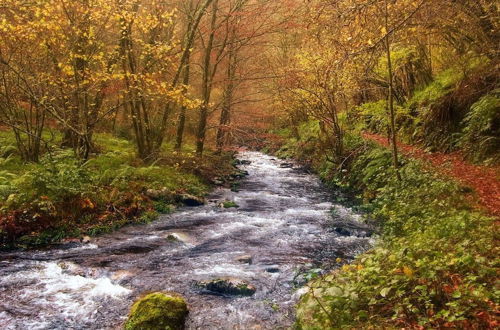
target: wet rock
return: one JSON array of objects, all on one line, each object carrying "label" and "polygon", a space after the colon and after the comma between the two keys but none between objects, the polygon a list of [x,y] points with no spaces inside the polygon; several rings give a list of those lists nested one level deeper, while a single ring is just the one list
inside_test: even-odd
[{"label": "wet rock", "polygon": [[114,254],[138,254],[150,252],[156,248],[156,246],[146,242],[142,242],[136,241],[137,242],[132,242],[108,248],[108,252]]},{"label": "wet rock", "polygon": [[215,185],[220,186],[224,185],[225,181],[224,183],[224,180],[218,177],[217,177],[213,179],[212,182]]},{"label": "wet rock", "polygon": [[71,249],[76,248],[81,246],[81,241],[80,239],[72,238],[68,238],[70,239],[65,239],[61,240],[61,243],[60,248],[63,250]]},{"label": "wet rock", "polygon": [[164,187],[160,189],[147,189],[145,195],[148,197],[154,200],[169,200],[172,198],[172,194],[170,190],[168,188]]},{"label": "wet rock", "polygon": [[282,163],[281,165],[280,163],[280,168],[293,168],[294,165],[291,163]]},{"label": "wet rock", "polygon": [[226,295],[232,295],[251,296],[256,292],[256,288],[252,285],[245,281],[239,279],[231,278],[219,278],[214,280],[199,282],[198,286],[211,292]]},{"label": "wet rock", "polygon": [[231,179],[236,180],[238,179],[242,179],[250,174],[249,173],[248,171],[238,171],[230,175]]},{"label": "wet rock", "polygon": [[244,256],[240,256],[235,259],[237,262],[247,264],[252,264],[253,259],[251,255],[242,255]]},{"label": "wet rock", "polygon": [[243,160],[235,159],[233,163],[236,165],[250,165],[251,163],[251,161],[247,160]]},{"label": "wet rock", "polygon": [[130,311],[128,320],[125,325],[125,330],[140,330],[145,329],[152,330],[156,330],[173,329],[171,330],[183,329],[188,312],[187,304],[183,298],[177,295],[168,294],[158,292],[149,294],[135,302]]},{"label": "wet rock", "polygon": [[180,202],[187,206],[192,207],[200,206],[205,204],[205,200],[201,197],[199,197],[189,194],[183,194],[178,196],[178,198]]},{"label": "wet rock", "polygon": [[352,235],[350,231],[345,228],[340,227],[336,227],[335,229],[334,227],[334,231],[343,236],[350,236]]},{"label": "wet rock", "polygon": [[171,234],[167,235],[166,239],[169,241],[174,242],[179,242],[181,241],[179,237],[179,236],[174,233],[175,234]]},{"label": "wet rock", "polygon": [[266,272],[273,273],[278,273],[280,270],[278,266],[276,266],[272,265],[274,266],[269,266],[265,268]]}]

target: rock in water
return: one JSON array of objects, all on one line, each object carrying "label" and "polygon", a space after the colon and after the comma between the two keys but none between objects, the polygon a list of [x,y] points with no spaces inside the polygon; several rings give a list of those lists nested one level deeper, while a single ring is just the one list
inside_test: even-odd
[{"label": "rock in water", "polygon": [[180,202],[187,206],[191,206],[191,207],[204,205],[205,203],[204,199],[199,197],[188,194],[182,194],[184,195],[180,195]]},{"label": "rock in water", "polygon": [[181,296],[166,294],[159,292],[149,294],[135,302],[130,311],[128,320],[125,325],[125,330],[141,330],[145,329],[152,330],[161,330],[168,329],[177,330],[184,329],[184,325],[188,310],[186,302]]},{"label": "rock in water", "polygon": [[252,285],[245,281],[239,279],[229,278],[220,278],[214,280],[199,282],[198,286],[214,293],[229,295],[233,295],[250,296],[256,292],[256,288]]},{"label": "rock in water", "polygon": [[246,264],[252,264],[252,256],[250,255],[244,255],[237,257],[235,260],[241,263]]}]

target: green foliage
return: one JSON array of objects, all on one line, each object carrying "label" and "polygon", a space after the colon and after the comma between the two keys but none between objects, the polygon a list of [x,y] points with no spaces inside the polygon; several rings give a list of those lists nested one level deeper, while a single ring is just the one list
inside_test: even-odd
[{"label": "green foliage", "polygon": [[155,201],[154,204],[154,210],[159,213],[162,214],[167,214],[172,213],[175,207],[173,205],[161,200],[159,201]]},{"label": "green foliage", "polygon": [[478,161],[484,161],[489,159],[489,162],[494,163],[500,162],[500,90],[497,90],[483,97],[477,102],[472,105],[470,111],[465,118],[463,122],[463,134],[460,140],[460,145],[473,160]]},{"label": "green foliage", "polygon": [[[94,139],[100,144],[96,147],[102,152],[84,163],[76,159],[72,151],[58,150],[45,154],[39,163],[22,163],[9,145],[0,149],[0,169],[0,247],[25,246],[54,243],[62,238],[83,233],[94,235],[105,233],[129,223],[148,223],[155,220],[159,213],[170,213],[177,202],[176,196],[187,193],[198,197],[205,195],[209,186],[204,182],[214,176],[223,177],[235,170],[231,165],[231,154],[225,154],[218,156],[207,154],[203,162],[198,162],[192,154],[178,154],[168,150],[157,163],[147,166],[135,158],[134,144],[107,134],[97,134]],[[164,195],[158,200],[153,201],[144,194],[149,189],[163,191]],[[7,141],[10,135],[0,133],[0,139]]]},{"label": "green foliage", "polygon": [[[386,100],[381,100],[376,102],[370,102],[362,104],[354,109],[356,116],[360,117],[361,121],[361,126],[360,130],[368,130],[372,132],[384,135],[387,135],[389,131],[389,115]],[[421,120],[411,108],[404,106],[395,105],[395,121],[401,137],[410,137],[414,136],[417,128],[420,124]]]},{"label": "green foliage", "polygon": [[413,97],[409,102],[410,105],[428,106],[442,98],[453,90],[457,85],[464,77],[463,72],[453,68],[443,71],[443,72],[436,76],[433,82],[428,85],[417,91]]},{"label": "green foliage", "polygon": [[125,325],[125,330],[141,330],[145,329],[152,330],[166,330],[164,329],[177,330],[184,329],[184,323],[188,313],[187,305],[183,298],[181,297],[169,295],[157,292],[147,295],[133,304],[128,319]]},{"label": "green foliage", "polygon": [[[310,162],[325,181],[357,196],[372,219],[378,223],[381,237],[373,249],[361,255],[350,265],[346,265],[330,274],[311,279],[308,292],[302,297],[297,309],[297,328],[303,329],[346,328],[414,328],[420,326],[427,328],[451,327],[466,328],[472,324],[487,328],[494,315],[493,310],[500,297],[498,291],[492,291],[496,277],[497,264],[493,248],[495,237],[492,220],[472,210],[469,206],[469,197],[459,185],[430,172],[418,161],[403,159],[400,171],[403,181],[398,181],[394,172],[390,151],[364,141],[359,135],[345,134],[346,155],[342,167],[318,156],[325,151],[317,150],[309,156],[319,158]],[[303,137],[298,141],[291,137],[286,145],[289,155],[300,155],[301,142],[309,137]],[[308,140],[307,144],[320,146],[317,136],[316,141]]]},{"label": "green foliage", "polygon": [[154,221],[158,218],[159,214],[155,211],[146,211],[138,218],[137,222],[142,224],[146,224],[150,223]]},{"label": "green foliage", "polygon": [[[293,137],[288,139],[284,145],[276,152],[277,156],[284,159],[291,158],[303,161],[313,159],[320,161],[324,158],[324,153],[318,153],[318,151],[326,149],[325,144],[318,138],[321,134],[318,120],[311,120],[302,123],[298,128],[299,138]],[[313,155],[317,157],[310,157]]]},{"label": "green foliage", "polygon": [[363,153],[359,153],[354,161],[347,176],[337,175],[337,179],[358,193],[381,224],[382,238],[374,249],[358,257],[352,265],[344,265],[340,270],[312,282],[309,291],[302,299],[298,309],[298,327],[303,329],[336,328],[354,328],[375,326],[392,327],[414,327],[418,325],[431,328],[452,324],[459,327],[467,327],[470,321],[487,326],[486,321],[476,318],[479,311],[491,312],[492,305],[500,298],[498,292],[488,290],[494,285],[497,264],[491,249],[494,237],[492,220],[470,210],[458,186],[427,172],[418,162],[406,160],[401,170],[402,182],[395,179],[391,163],[390,151],[370,145]]}]

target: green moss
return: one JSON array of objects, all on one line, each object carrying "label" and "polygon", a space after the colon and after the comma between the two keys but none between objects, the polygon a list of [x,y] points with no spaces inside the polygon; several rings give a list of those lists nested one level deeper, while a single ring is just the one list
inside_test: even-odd
[{"label": "green moss", "polygon": [[157,292],[158,293],[151,293],[134,303],[131,309],[128,320],[125,325],[126,330],[168,330],[183,329],[185,320],[188,313],[188,309],[185,300],[181,297],[169,295]]},{"label": "green moss", "polygon": [[227,209],[228,208],[237,208],[240,206],[238,205],[233,201],[226,201],[224,202],[223,203],[223,207]]}]

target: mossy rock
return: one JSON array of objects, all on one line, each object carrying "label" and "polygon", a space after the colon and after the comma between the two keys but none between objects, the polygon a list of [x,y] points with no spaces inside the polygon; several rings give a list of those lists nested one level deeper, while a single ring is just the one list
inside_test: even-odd
[{"label": "mossy rock", "polygon": [[128,320],[125,325],[125,330],[171,330],[184,329],[184,325],[188,312],[187,304],[183,298],[179,296],[171,295],[158,292],[149,294],[135,302],[130,311]]},{"label": "mossy rock", "polygon": [[222,203],[222,207],[227,209],[230,208],[239,208],[239,205],[237,204],[233,201],[226,201]]},{"label": "mossy rock", "polygon": [[205,202],[204,198],[196,196],[189,194],[182,194],[177,196],[177,200],[183,204],[187,206],[192,207],[201,206],[205,204]]}]

